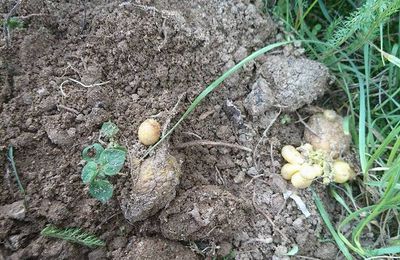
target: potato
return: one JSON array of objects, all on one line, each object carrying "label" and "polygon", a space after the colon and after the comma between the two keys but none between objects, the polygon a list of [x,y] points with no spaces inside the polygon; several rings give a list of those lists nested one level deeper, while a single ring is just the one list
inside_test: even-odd
[{"label": "potato", "polygon": [[306,128],[304,132],[304,138],[307,142],[311,144],[315,150],[321,150],[323,151],[333,158],[336,158],[340,155],[348,151],[350,147],[351,138],[350,135],[345,134],[343,126],[343,118],[337,114],[332,110],[327,110],[323,112],[312,116],[308,121],[308,125],[310,129]]},{"label": "potato", "polygon": [[300,170],[301,166],[302,165],[288,163],[284,165],[281,170],[281,174],[284,179],[289,180],[292,178],[293,174],[294,174]]},{"label": "potato", "polygon": [[304,189],[310,186],[312,182],[312,180],[310,180],[303,178],[299,172],[297,172],[292,176],[291,181],[292,184],[295,188]]},{"label": "potato", "polygon": [[290,145],[287,145],[283,147],[281,151],[282,157],[288,162],[292,164],[298,164],[300,165],[304,163],[305,161],[304,157],[297,151],[295,147]]},{"label": "potato", "polygon": [[315,165],[303,164],[299,170],[300,175],[305,179],[310,180],[312,180],[322,175],[323,171],[322,167],[318,165]]},{"label": "potato", "polygon": [[333,178],[334,182],[339,183],[344,183],[351,179],[353,179],[355,175],[354,171],[353,171],[348,163],[340,160],[338,160],[333,163],[332,168]]},{"label": "potato", "polygon": [[145,145],[152,145],[156,143],[159,139],[161,134],[161,127],[159,123],[156,120],[152,119],[148,119],[141,123],[139,127],[138,132],[138,137],[140,142]]},{"label": "potato", "polygon": [[148,158],[141,164],[131,191],[125,196],[121,202],[121,207],[125,217],[128,220],[132,223],[143,220],[153,215],[172,201],[176,195],[176,188],[179,183],[181,173],[180,172],[180,166],[174,157],[168,154],[161,153]]}]

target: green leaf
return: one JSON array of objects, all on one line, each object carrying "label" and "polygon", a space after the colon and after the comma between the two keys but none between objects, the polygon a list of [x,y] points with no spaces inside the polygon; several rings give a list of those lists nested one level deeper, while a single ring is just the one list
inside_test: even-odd
[{"label": "green leaf", "polygon": [[115,124],[110,121],[103,123],[103,124],[100,131],[101,136],[104,136],[110,138],[114,136],[118,133],[119,129],[118,128]]},{"label": "green leaf", "polygon": [[86,184],[92,182],[93,179],[95,178],[99,171],[97,163],[93,162],[94,161],[89,161],[83,168],[81,177],[84,183]]},{"label": "green leaf", "polygon": [[12,17],[8,19],[6,23],[7,27],[12,30],[18,28],[23,28],[24,24],[22,20],[16,17]]},{"label": "green leaf", "polygon": [[287,256],[293,256],[297,254],[299,250],[298,246],[296,245],[294,245],[293,248],[286,253]]},{"label": "green leaf", "polygon": [[105,180],[96,179],[92,181],[89,187],[89,193],[94,197],[104,203],[108,201],[112,196],[113,192],[113,187],[111,183],[109,181]]},{"label": "green leaf", "polygon": [[[104,150],[104,149],[101,144],[97,143],[94,143],[94,144],[87,147],[83,150],[82,155],[83,159],[88,162],[91,161],[95,161],[99,159],[101,154]],[[95,153],[93,156],[89,155],[89,151],[90,153],[93,149]]]},{"label": "green leaf", "polygon": [[124,164],[126,157],[126,152],[120,149],[106,148],[101,154],[98,162],[102,165],[100,171],[106,175],[112,176],[117,174],[122,168]]}]

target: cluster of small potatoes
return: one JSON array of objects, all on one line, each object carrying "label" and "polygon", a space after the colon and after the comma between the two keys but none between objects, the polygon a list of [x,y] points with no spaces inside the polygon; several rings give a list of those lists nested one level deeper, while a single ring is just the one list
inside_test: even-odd
[{"label": "cluster of small potatoes", "polygon": [[319,177],[323,180],[323,183],[327,184],[331,182],[343,183],[354,177],[354,173],[349,164],[348,163],[338,159],[333,161],[328,158],[323,152],[316,150],[309,144],[306,144],[296,149],[294,146],[289,145],[283,146],[281,153],[283,157],[287,162],[281,169],[281,174],[284,179],[290,180],[293,186],[297,188],[302,189],[309,187],[311,185],[312,181]]}]

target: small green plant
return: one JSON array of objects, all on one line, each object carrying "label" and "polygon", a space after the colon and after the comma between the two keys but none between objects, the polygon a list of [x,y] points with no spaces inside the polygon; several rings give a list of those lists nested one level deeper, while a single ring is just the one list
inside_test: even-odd
[{"label": "small green plant", "polygon": [[292,118],[289,116],[291,115],[285,114],[281,117],[280,122],[283,126],[284,125],[290,124],[292,122]]},{"label": "small green plant", "polygon": [[100,143],[95,143],[85,148],[82,153],[82,157],[86,161],[86,165],[83,167],[81,176],[83,183],[89,185],[89,193],[94,197],[104,203],[108,201],[112,197],[113,191],[113,186],[107,179],[108,176],[113,176],[119,173],[123,166],[126,158],[126,149],[118,144],[114,139],[119,130],[115,124],[111,122],[107,122],[102,125],[100,132],[100,139],[105,137],[109,141],[105,149]]},{"label": "small green plant", "polygon": [[19,28],[23,28],[24,26],[24,24],[22,20],[17,17],[11,17],[6,21],[6,25],[8,28],[8,30],[13,30]]},{"label": "small green plant", "polygon": [[101,240],[94,235],[89,234],[83,231],[79,228],[72,228],[60,229],[54,226],[50,225],[48,225],[41,231],[41,235],[43,236],[57,238],[61,239],[75,243],[77,243],[85,246],[92,247],[104,246],[105,242]]}]

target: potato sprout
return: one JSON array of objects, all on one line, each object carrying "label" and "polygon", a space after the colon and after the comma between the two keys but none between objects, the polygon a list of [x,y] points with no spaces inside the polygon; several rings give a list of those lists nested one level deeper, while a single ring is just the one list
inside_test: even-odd
[{"label": "potato sprout", "polygon": [[288,163],[284,164],[281,170],[281,174],[284,179],[289,180],[295,188],[304,189],[310,186],[315,179],[320,179],[325,184],[329,184],[330,182],[343,183],[354,178],[355,174],[354,172],[348,163],[341,160],[335,160],[326,153],[320,150],[313,149],[312,145],[307,143],[297,148],[289,145],[283,147],[281,152],[283,157]]},{"label": "potato sprout", "polygon": [[291,181],[292,184],[295,188],[304,189],[310,186],[312,182],[312,180],[307,179],[303,178],[301,174],[299,172],[297,173],[296,173],[292,176]]},{"label": "potato sprout", "polygon": [[296,149],[296,148],[290,145],[287,145],[283,147],[281,153],[284,159],[288,162],[292,164],[303,164],[304,162],[304,158]]}]

